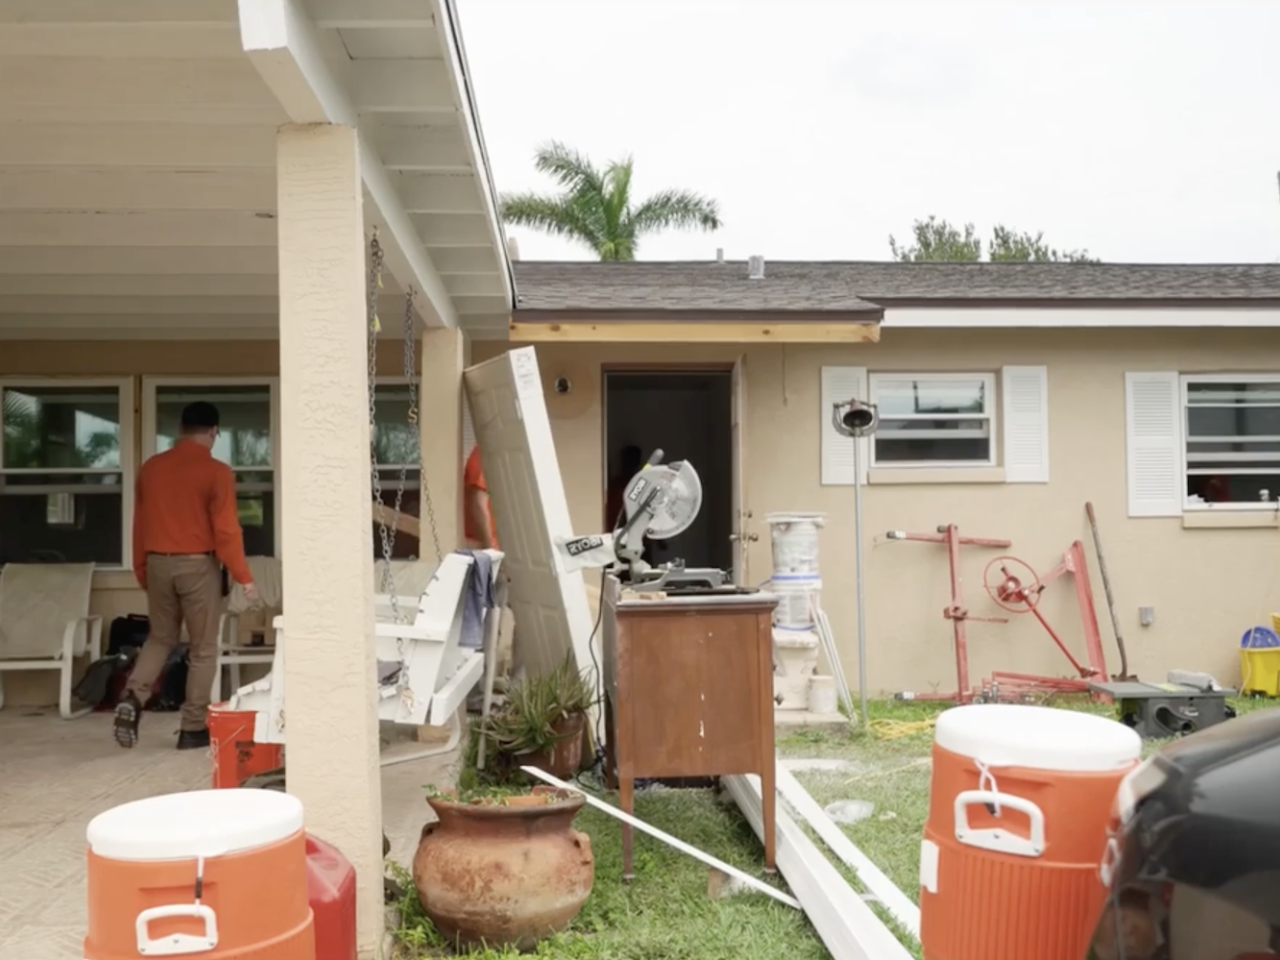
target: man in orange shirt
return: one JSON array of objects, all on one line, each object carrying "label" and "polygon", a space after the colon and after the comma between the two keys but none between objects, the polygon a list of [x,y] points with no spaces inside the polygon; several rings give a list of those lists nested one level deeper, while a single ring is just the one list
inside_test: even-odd
[{"label": "man in orange shirt", "polygon": [[214,459],[210,451],[219,433],[219,413],[211,403],[196,401],[182,410],[180,440],[169,450],[150,458],[139,471],[134,508],[133,564],[138,583],[148,594],[149,634],[135,664],[124,696],[115,711],[114,737],[123,748],[136,744],[141,712],[151,694],[154,683],[177,645],[184,620],[189,638],[189,668],[177,749],[208,748],[207,710],[218,661],[218,627],[222,604],[222,579],[219,560],[252,603],[258,596],[245,556],[233,474],[230,467]]},{"label": "man in orange shirt", "polygon": [[481,549],[499,549],[491,504],[481,463],[479,447],[475,446],[471,452],[464,466],[464,533],[467,540]]}]

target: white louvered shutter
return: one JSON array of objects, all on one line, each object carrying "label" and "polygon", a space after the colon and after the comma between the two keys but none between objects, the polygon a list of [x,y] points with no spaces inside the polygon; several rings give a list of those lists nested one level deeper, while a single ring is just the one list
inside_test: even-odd
[{"label": "white louvered shutter", "polygon": [[[821,455],[821,485],[852,485],[854,481],[853,463],[854,459],[853,440],[840,434],[832,424],[833,405],[857,398],[865,401],[870,399],[867,394],[868,377],[865,367],[825,367],[821,369],[820,403]],[[866,438],[858,440],[862,480],[865,481],[870,450]]]},{"label": "white louvered shutter", "polygon": [[1126,429],[1128,514],[1132,517],[1156,517],[1181,516],[1185,502],[1183,468],[1183,416],[1179,375],[1175,372],[1144,372],[1126,372]]},{"label": "white louvered shutter", "polygon": [[1007,366],[1002,369],[1003,462],[1006,483],[1049,483],[1049,433],[1047,368],[1043,366]]}]

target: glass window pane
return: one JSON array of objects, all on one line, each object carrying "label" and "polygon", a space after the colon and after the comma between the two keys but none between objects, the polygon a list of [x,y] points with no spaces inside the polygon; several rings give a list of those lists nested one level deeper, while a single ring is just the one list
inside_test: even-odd
[{"label": "glass window pane", "polygon": [[377,463],[384,465],[418,464],[420,460],[419,453],[419,425],[409,423],[409,386],[379,384],[375,390],[376,411],[373,438],[374,451]]},{"label": "glass window pane", "polygon": [[986,383],[982,378],[958,378],[914,380],[910,378],[876,380],[874,399],[882,417],[940,414],[984,414],[987,409]]},{"label": "glass window pane", "polygon": [[1219,405],[1273,404],[1280,405],[1280,382],[1224,382],[1192,382],[1187,384],[1187,394],[1188,404],[1192,406]]},{"label": "glass window pane", "polygon": [[1274,405],[1191,407],[1187,411],[1189,437],[1280,437],[1280,399]]},{"label": "glass window pane", "polygon": [[247,556],[275,556],[274,536],[275,526],[274,508],[275,500],[273,491],[269,489],[264,492],[238,493],[237,498],[238,514],[242,529],[245,552]]},{"label": "glass window pane", "polygon": [[11,562],[93,562],[106,566],[123,565],[123,499],[120,475],[95,474],[86,476],[24,474],[3,476],[0,486],[0,564]]},{"label": "glass window pane", "polygon": [[187,404],[198,401],[208,401],[218,408],[220,420],[219,434],[212,451],[216,458],[234,467],[272,467],[270,388],[266,385],[219,386],[159,386],[156,390],[156,427],[155,448],[158,453],[169,449],[176,443],[180,432],[181,412]]},{"label": "glass window pane", "polygon": [[876,464],[987,463],[991,461],[991,447],[989,438],[923,439],[904,439],[876,434],[874,438],[874,460]]},{"label": "glass window pane", "polygon": [[3,422],[3,467],[10,469],[70,468],[93,469],[117,469],[120,465],[120,397],[118,387],[39,386],[35,387],[6,387],[0,390],[0,418]]}]

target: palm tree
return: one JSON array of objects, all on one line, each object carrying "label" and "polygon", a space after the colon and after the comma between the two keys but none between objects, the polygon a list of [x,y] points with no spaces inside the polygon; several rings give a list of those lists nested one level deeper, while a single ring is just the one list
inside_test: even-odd
[{"label": "palm tree", "polygon": [[501,199],[502,217],[510,224],[532,227],[589,246],[602,261],[633,261],[642,235],[669,229],[698,229],[713,231],[721,226],[717,202],[692,192],[673,190],[662,191],[633,206],[630,189],[633,170],[632,157],[610,163],[601,171],[586,157],[555,141],[539,148],[535,155],[535,168],[553,178],[563,190],[557,195],[530,193],[504,194]]}]

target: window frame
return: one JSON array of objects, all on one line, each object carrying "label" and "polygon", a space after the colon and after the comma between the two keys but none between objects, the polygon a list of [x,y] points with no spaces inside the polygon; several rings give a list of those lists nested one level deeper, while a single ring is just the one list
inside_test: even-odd
[{"label": "window frame", "polygon": [[[1237,513],[1275,513],[1280,510],[1280,500],[1232,503],[1211,503],[1190,501],[1186,489],[1188,477],[1188,445],[1190,437],[1188,385],[1201,383],[1244,384],[1258,383],[1280,385],[1280,373],[1235,373],[1227,372],[1190,374],[1179,372],[1179,397],[1180,409],[1179,478],[1183,513],[1201,514],[1230,512]],[[1276,462],[1276,473],[1280,475],[1280,461]],[[1280,498],[1280,489],[1272,492]]]},{"label": "window frame", "polygon": [[119,449],[120,465],[118,470],[59,468],[41,469],[19,468],[7,469],[3,467],[3,430],[0,428],[0,475],[99,474],[105,475],[119,473],[121,477],[122,555],[118,564],[95,564],[95,570],[115,572],[132,569],[132,539],[135,477],[138,462],[135,432],[135,388],[134,377],[24,376],[0,376],[0,392],[6,389],[35,389],[54,387],[115,388],[118,394],[119,406]]},{"label": "window frame", "polygon": [[[971,379],[984,383],[984,412],[980,415],[956,415],[954,419],[986,419],[989,424],[989,457],[983,460],[879,461],[876,452],[876,442],[879,432],[868,438],[869,454],[868,460],[870,469],[916,470],[925,469],[985,469],[999,466],[998,438],[999,432],[998,414],[1000,405],[997,390],[998,372],[953,371],[921,373],[876,371],[867,373],[867,391],[871,402],[879,408],[878,393],[879,384],[884,381],[909,380],[916,382],[931,382],[964,380]],[[908,417],[888,417],[888,419],[928,419],[921,414]],[[886,419],[885,414],[881,413],[881,420]]]},{"label": "window frame", "polygon": [[[272,478],[274,557],[283,557],[282,527],[281,444],[280,377],[266,376],[142,376],[141,403],[141,438],[140,449],[142,462],[156,454],[157,400],[157,388],[176,387],[197,389],[205,387],[268,387],[269,395],[272,464],[270,471]],[[253,473],[269,472],[255,467]],[[237,491],[241,493],[241,485],[237,483]],[[254,492],[246,488],[244,492]]]}]

